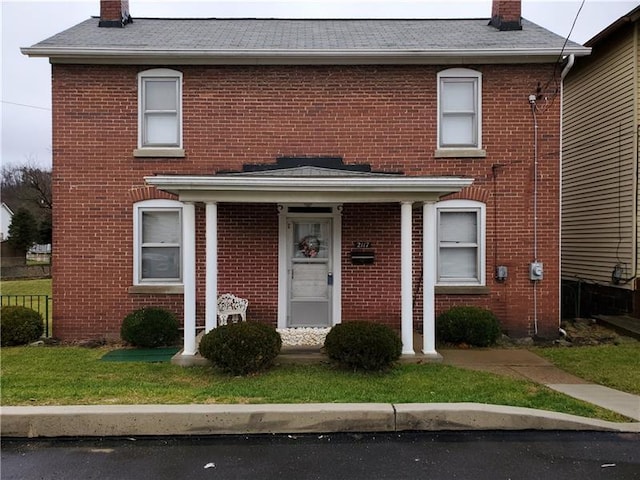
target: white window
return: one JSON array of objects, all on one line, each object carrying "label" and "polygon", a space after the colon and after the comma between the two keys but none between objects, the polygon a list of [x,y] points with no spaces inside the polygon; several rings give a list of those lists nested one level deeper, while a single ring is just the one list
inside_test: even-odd
[{"label": "white window", "polygon": [[485,285],[485,256],[484,252],[485,240],[485,205],[480,202],[465,200],[450,200],[437,203],[437,226],[438,250],[437,283],[441,285]]},{"label": "white window", "polygon": [[182,148],[182,74],[177,71],[166,69],[153,69],[139,73],[139,136],[138,145],[140,149],[147,148]]},{"label": "white window", "polygon": [[179,201],[167,200],[147,200],[135,204],[134,209],[134,284],[182,284],[182,205]]},{"label": "white window", "polygon": [[438,148],[467,148],[480,149],[482,144],[481,139],[481,94],[482,90],[481,83],[481,73],[473,70],[456,68],[442,71],[438,73]]}]

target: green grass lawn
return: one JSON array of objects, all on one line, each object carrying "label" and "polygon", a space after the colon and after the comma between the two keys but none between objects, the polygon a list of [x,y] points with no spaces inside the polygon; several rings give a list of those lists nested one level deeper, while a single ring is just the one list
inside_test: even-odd
[{"label": "green grass lawn", "polygon": [[0,293],[3,295],[52,295],[52,283],[51,279],[38,279],[34,280],[12,280],[0,281]]},{"label": "green grass lawn", "polygon": [[11,347],[0,350],[1,398],[2,405],[138,404],[285,403],[343,402],[347,403],[368,402],[401,403],[474,402],[529,407],[615,421],[625,421],[619,415],[571,398],[534,383],[483,372],[471,371],[438,364],[401,365],[384,374],[357,373],[339,370],[327,365],[280,365],[265,373],[247,377],[231,377],[219,373],[211,367],[181,367],[165,363],[116,363],[99,361],[108,349],[88,349],[76,347]]},{"label": "green grass lawn", "polygon": [[608,345],[562,348],[540,348],[533,350],[538,354],[546,358],[563,370],[589,381],[623,391],[640,395],[640,342],[631,342],[618,345]]}]

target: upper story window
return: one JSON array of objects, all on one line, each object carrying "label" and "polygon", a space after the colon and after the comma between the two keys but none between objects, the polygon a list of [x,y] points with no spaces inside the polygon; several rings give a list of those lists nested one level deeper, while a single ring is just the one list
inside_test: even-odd
[{"label": "upper story window", "polygon": [[183,204],[177,201],[169,200],[148,200],[136,203],[134,207],[134,284],[182,284],[182,214]]},{"label": "upper story window", "polygon": [[148,149],[182,149],[182,72],[166,69],[152,69],[140,73],[138,77],[139,105],[139,125],[138,146],[139,150]]},{"label": "upper story window", "polygon": [[467,200],[450,200],[439,202],[436,207],[437,211],[438,247],[437,284],[442,285],[485,285],[485,204],[480,202]]},{"label": "upper story window", "polygon": [[438,149],[482,149],[481,131],[482,119],[481,111],[482,85],[482,77],[480,72],[468,69],[455,68],[438,72]]}]

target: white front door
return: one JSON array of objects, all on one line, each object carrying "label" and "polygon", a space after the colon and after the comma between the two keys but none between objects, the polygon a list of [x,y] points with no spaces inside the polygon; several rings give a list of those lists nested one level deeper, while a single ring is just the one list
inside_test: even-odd
[{"label": "white front door", "polygon": [[287,222],[288,252],[288,327],[326,327],[331,326],[333,277],[332,270],[332,247],[331,243],[332,235],[332,218],[289,218]]}]

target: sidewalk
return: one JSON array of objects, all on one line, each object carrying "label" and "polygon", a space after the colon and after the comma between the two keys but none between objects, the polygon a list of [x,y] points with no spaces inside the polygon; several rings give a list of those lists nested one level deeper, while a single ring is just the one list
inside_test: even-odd
[{"label": "sidewalk", "polygon": [[556,367],[549,361],[525,349],[452,349],[439,351],[443,357],[443,364],[506,375],[516,378],[522,378],[539,383],[567,395],[602,407],[640,422],[640,396],[589,383]]},{"label": "sidewalk", "polygon": [[[450,430],[580,430],[629,432],[640,433],[640,422],[616,423],[553,412],[517,407],[468,403],[438,404],[368,404],[179,405],[122,405],[86,406],[0,407],[0,433],[6,437],[123,436],[158,435],[204,435],[237,434],[425,431]],[[529,379],[566,394],[622,414],[640,421],[640,397],[586,382],[555,367],[548,361],[524,349],[470,349],[466,350],[440,350],[443,364]],[[433,362],[433,358],[416,355],[413,362]],[[315,359],[323,359],[317,351]]]}]

